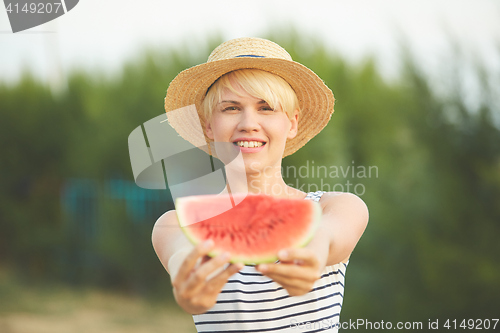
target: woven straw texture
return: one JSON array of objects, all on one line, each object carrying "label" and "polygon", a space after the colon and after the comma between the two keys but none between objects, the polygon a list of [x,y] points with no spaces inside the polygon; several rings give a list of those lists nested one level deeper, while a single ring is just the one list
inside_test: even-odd
[{"label": "woven straw texture", "polygon": [[301,64],[293,61],[290,55],[276,43],[261,38],[238,38],[219,45],[209,56],[207,63],[192,67],[183,71],[170,83],[165,100],[165,109],[167,113],[193,104],[198,112],[199,124],[193,124],[193,117],[169,117],[170,124],[183,138],[195,145],[200,142],[200,137],[205,137],[205,142],[210,143],[204,132],[204,120],[201,105],[208,88],[221,76],[227,73],[238,69],[251,68],[264,70],[277,75],[287,81],[295,92],[298,98],[300,110],[297,136],[287,141],[283,157],[290,155],[303,146],[326,126],[334,110],[334,97],[332,92],[314,72]]}]

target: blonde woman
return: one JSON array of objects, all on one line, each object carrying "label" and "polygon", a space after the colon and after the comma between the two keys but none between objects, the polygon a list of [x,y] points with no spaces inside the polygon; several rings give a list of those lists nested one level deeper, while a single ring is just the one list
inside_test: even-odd
[{"label": "blonde woman", "polygon": [[[323,213],[321,225],[307,247],[299,249],[282,249],[278,254],[278,263],[254,265],[229,264],[230,253],[225,253],[213,258],[206,257],[213,245],[211,240],[193,247],[179,228],[175,211],[166,212],[156,223],[152,237],[154,248],[160,260],[171,276],[175,298],[180,307],[192,315],[198,332],[298,332],[337,331],[344,292],[344,279],[349,258],[368,222],[368,211],[363,201],[353,194],[336,192],[317,192],[305,193],[286,184],[281,175],[282,158],[293,153],[303,146],[326,126],[333,111],[334,98],[332,92],[314,72],[294,61],[284,49],[270,41],[257,38],[240,38],[223,43],[213,51],[207,62],[181,72],[170,84],[165,101],[166,113],[195,105],[205,141],[230,143],[242,152],[246,176],[243,184],[249,193],[254,193],[316,201],[320,203]],[[190,130],[182,121],[172,121],[172,125],[186,140],[192,140]],[[236,184],[231,192],[239,191]]]}]

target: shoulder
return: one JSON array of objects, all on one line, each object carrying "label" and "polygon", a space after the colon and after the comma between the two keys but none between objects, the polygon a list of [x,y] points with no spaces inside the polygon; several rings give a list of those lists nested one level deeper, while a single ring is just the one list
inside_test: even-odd
[{"label": "shoulder", "polygon": [[179,225],[176,212],[174,209],[163,214],[155,223],[152,233],[152,245],[157,255],[164,266],[168,270],[167,266],[169,260],[173,254],[184,248],[189,247],[190,243],[184,235]]},{"label": "shoulder", "polygon": [[161,226],[167,226],[165,225],[174,226],[178,226],[178,222],[177,215],[175,210],[171,210],[166,212],[161,216],[159,217],[155,224],[155,228]]},{"label": "shoulder", "polygon": [[154,226],[152,235],[153,239],[153,243],[155,240],[155,235],[176,232],[180,231],[180,227],[178,222],[177,215],[175,210],[171,210],[166,212],[161,216],[159,217]]},{"label": "shoulder", "polygon": [[354,208],[359,208],[367,211],[367,207],[364,201],[360,197],[355,194],[347,192],[324,192],[319,202],[323,205],[340,205],[338,204],[351,206]]},{"label": "shoulder", "polygon": [[325,192],[320,199],[320,203],[322,207],[324,214],[339,214],[347,216],[357,220],[361,223],[366,225],[367,221],[368,223],[369,213],[368,208],[364,201],[358,196],[352,193],[344,192]]}]

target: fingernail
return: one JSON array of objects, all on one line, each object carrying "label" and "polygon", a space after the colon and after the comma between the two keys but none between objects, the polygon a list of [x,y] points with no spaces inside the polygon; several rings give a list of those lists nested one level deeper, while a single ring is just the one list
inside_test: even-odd
[{"label": "fingernail", "polygon": [[221,255],[221,258],[225,261],[229,259],[231,258],[229,257],[231,257],[229,253],[225,252]]},{"label": "fingernail", "polygon": [[285,250],[281,250],[280,252],[279,250],[278,256],[283,259],[286,259],[288,256],[288,252]]},{"label": "fingernail", "polygon": [[267,272],[268,266],[266,264],[262,264],[258,266],[259,271],[265,272],[266,270]]}]

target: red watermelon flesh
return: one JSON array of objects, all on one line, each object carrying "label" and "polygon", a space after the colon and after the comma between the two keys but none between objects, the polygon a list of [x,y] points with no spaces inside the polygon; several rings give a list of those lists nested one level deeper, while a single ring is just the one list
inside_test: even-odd
[{"label": "red watermelon flesh", "polygon": [[278,251],[285,248],[305,246],[313,236],[321,218],[321,209],[318,203],[310,200],[281,198],[264,195],[232,195],[205,195],[180,198],[176,200],[176,209],[179,222],[185,234],[195,245],[208,239],[212,239],[215,244],[214,249],[209,255],[214,256],[223,252],[229,252],[231,256],[231,262],[256,263],[273,262],[277,260]]}]

